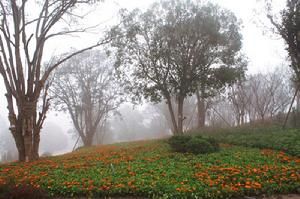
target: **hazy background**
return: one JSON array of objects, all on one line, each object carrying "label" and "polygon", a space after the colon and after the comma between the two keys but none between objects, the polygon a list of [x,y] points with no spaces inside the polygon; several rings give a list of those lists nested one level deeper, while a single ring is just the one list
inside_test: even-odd
[{"label": "hazy background", "polygon": [[[258,22],[257,18],[262,17],[255,14],[259,12],[260,6],[257,0],[249,0],[245,1],[237,0],[216,0],[220,5],[233,11],[242,22],[243,46],[243,51],[249,60],[248,70],[247,74],[264,73],[269,72],[280,66],[285,62],[286,54],[284,50],[283,41],[275,37],[270,37],[270,33],[264,34],[263,32],[267,30],[262,24]],[[112,118],[104,136],[107,143],[137,139],[151,138],[168,135],[167,121],[165,121],[151,105],[133,106],[128,103],[121,106],[119,110],[119,114]],[[135,8],[146,9],[154,0],[116,0],[112,1],[106,0],[104,3],[94,8],[92,12],[88,14],[85,20],[81,22],[82,24],[99,25],[99,27],[93,31],[94,33],[87,33],[78,37],[71,37],[63,38],[54,42],[48,43],[45,59],[50,59],[50,57],[70,50],[70,48],[81,48],[98,41],[100,37],[99,33],[95,32],[107,30],[111,24],[117,23],[118,19],[117,14],[119,9],[124,8],[131,10]],[[71,121],[67,114],[50,110],[41,133],[41,139],[40,150],[41,154],[48,152],[55,154],[65,153],[71,151],[77,138],[72,132],[73,130]],[[5,92],[2,79],[0,76],[0,149],[2,154],[15,149],[13,140],[8,130],[7,112],[6,107]],[[282,0],[276,0],[276,7],[279,8],[286,2]],[[87,12],[88,8],[82,8],[82,13]]]}]

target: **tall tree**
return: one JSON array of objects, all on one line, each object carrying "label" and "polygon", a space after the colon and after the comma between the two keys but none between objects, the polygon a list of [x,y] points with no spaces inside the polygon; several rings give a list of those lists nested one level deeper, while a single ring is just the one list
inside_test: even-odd
[{"label": "tall tree", "polygon": [[51,90],[53,90],[53,96],[56,106],[59,110],[67,111],[71,117],[74,126],[84,145],[85,146],[91,146],[96,132],[106,121],[106,117],[119,106],[122,101],[122,86],[119,81],[115,78],[113,64],[110,58],[105,54],[100,51],[89,51],[73,57],[61,65],[63,66],[57,70],[55,74],[53,83],[51,86]]},{"label": "tall tree", "polygon": [[[9,114],[10,130],[15,140],[19,155],[19,161],[30,161],[39,157],[38,151],[40,138],[40,131],[43,125],[49,105],[49,100],[47,96],[49,86],[47,80],[52,71],[69,58],[84,51],[100,45],[99,43],[68,55],[51,64],[43,72],[41,69],[45,47],[48,41],[54,37],[85,31],[82,29],[72,30],[67,27],[63,29],[59,29],[56,25],[61,24],[76,16],[72,14],[75,9],[82,4],[92,3],[92,0],[42,0],[30,1],[24,0],[20,1],[10,0],[0,0],[0,73],[3,78],[6,90],[6,96]],[[38,103],[41,103],[41,109],[38,111]],[[36,12],[31,11],[34,8]]]},{"label": "tall tree", "polygon": [[[118,59],[116,64],[119,68],[132,67],[131,75],[133,75],[131,91],[139,97],[143,96],[153,102],[166,101],[172,121],[174,134],[183,134],[183,121],[185,118],[183,114],[183,105],[186,97],[195,93],[201,81],[206,81],[207,77],[216,84],[224,84],[223,76],[211,74],[219,74],[229,68],[233,69],[235,57],[239,51],[241,45],[239,29],[239,24],[235,16],[230,12],[210,3],[206,4],[200,4],[189,1],[171,0],[153,4],[145,13],[139,10],[135,10],[130,13],[122,12],[123,26],[113,30],[123,36],[121,37],[112,44],[117,48],[117,55]],[[176,97],[177,112],[171,101],[172,97]]]},{"label": "tall tree", "polygon": [[299,84],[300,81],[300,4],[299,0],[286,0],[286,7],[281,10],[280,14],[276,16],[273,12],[272,5],[272,0],[266,0],[267,10],[267,16],[271,23],[275,28],[275,32],[281,36],[284,40],[287,46],[286,49],[290,58],[292,68]]}]

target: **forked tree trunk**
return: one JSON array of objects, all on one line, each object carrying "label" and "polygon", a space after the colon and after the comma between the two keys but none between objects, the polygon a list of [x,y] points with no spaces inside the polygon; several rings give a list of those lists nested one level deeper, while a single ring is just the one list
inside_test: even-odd
[{"label": "forked tree trunk", "polygon": [[39,157],[38,151],[40,138],[39,139],[40,133],[40,129],[38,128],[34,128],[36,124],[36,103],[28,103],[28,102],[23,104],[23,107],[19,106],[20,111],[17,117],[16,118],[18,119],[10,119],[10,126],[11,126],[10,130],[14,138],[18,152],[19,156],[19,161],[30,161],[38,159]]},{"label": "forked tree trunk", "polygon": [[83,142],[84,146],[88,147],[91,146],[92,146],[93,140],[93,136],[86,136],[84,140],[83,138]]},{"label": "forked tree trunk", "polygon": [[93,129],[87,132],[86,133],[86,129],[82,129],[78,128],[79,129],[75,129],[78,131],[80,139],[82,140],[84,146],[87,147],[92,146],[94,137],[95,135],[96,130]]}]

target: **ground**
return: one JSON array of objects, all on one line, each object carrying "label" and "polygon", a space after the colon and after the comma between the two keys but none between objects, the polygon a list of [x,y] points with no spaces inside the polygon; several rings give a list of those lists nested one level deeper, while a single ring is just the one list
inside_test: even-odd
[{"label": "ground", "polygon": [[80,197],[145,198],[242,198],[289,199],[299,198],[299,195],[285,195],[293,193],[299,194],[300,182],[300,156],[294,156],[282,151],[267,149],[252,148],[228,144],[221,144],[221,150],[217,152],[203,155],[185,154],[173,152],[166,140],[152,140],[94,147],[79,150],[65,155],[45,158],[29,163],[13,163],[0,166],[0,197],[4,198],[13,195],[17,198],[23,194],[35,195],[39,198],[45,196],[60,198]]}]

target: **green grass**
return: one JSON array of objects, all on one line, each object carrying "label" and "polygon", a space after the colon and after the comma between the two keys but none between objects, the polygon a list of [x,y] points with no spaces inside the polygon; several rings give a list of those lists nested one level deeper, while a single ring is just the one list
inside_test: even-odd
[{"label": "green grass", "polygon": [[[270,150],[263,150],[238,146],[222,145],[220,152],[203,155],[184,154],[172,152],[166,141],[158,140],[154,141],[146,141],[90,148],[81,150],[61,156],[46,158],[30,163],[14,163],[0,166],[0,188],[3,198],[11,190],[28,185],[36,189],[42,190],[51,196],[64,197],[86,196],[91,197],[120,196],[139,196],[149,198],[229,198],[247,195],[253,195],[296,192],[300,185],[300,159],[283,153]],[[27,192],[33,191],[28,188]]]},{"label": "green grass", "polygon": [[269,128],[261,127],[247,127],[241,128],[233,128],[212,130],[202,131],[194,131],[189,133],[194,134],[200,134],[210,136],[215,138],[219,141],[223,143],[227,143],[237,145],[249,147],[262,148],[260,149],[266,148],[283,151],[291,155],[300,157],[300,129],[284,129],[277,127],[267,127]]}]

